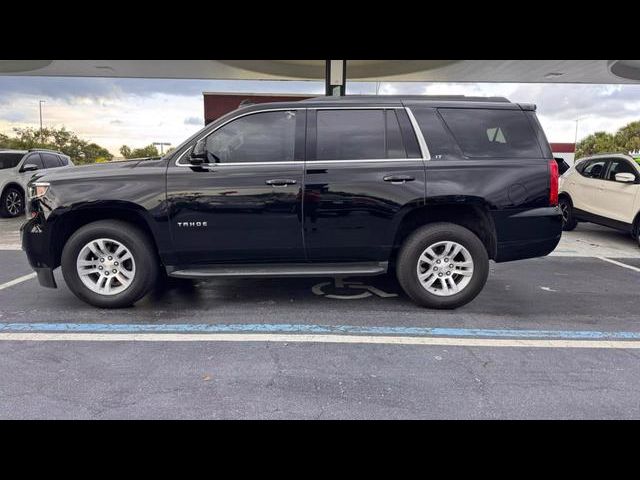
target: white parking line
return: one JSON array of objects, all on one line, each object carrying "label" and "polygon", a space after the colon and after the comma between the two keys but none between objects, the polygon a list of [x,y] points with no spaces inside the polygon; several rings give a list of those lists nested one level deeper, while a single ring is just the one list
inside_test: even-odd
[{"label": "white parking line", "polygon": [[622,267],[638,272],[640,272],[640,268],[633,266],[614,260],[604,257],[599,256],[595,258],[598,258],[602,260]]},{"label": "white parking line", "polygon": [[28,274],[10,281],[2,284],[0,284],[0,290],[2,290],[31,279],[36,278],[36,273],[34,272],[35,273]]},{"label": "white parking line", "polygon": [[621,349],[640,349],[640,341],[628,340],[592,340],[514,339],[468,338],[444,337],[379,336],[352,335],[292,334],[178,334],[146,333],[129,334],[107,333],[31,333],[9,332],[0,334],[0,341],[60,341],[83,342],[241,342],[316,343],[374,344],[395,345],[487,347],[564,348]]}]

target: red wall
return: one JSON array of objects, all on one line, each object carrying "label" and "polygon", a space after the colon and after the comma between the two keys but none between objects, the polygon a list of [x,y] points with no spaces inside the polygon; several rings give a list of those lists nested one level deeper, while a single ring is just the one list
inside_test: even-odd
[{"label": "red wall", "polygon": [[254,103],[262,103],[286,101],[298,101],[314,97],[311,95],[307,96],[279,95],[263,95],[241,94],[210,94],[204,93],[204,111],[205,125],[211,122],[225,114],[238,108],[240,104],[243,100],[248,100]]}]

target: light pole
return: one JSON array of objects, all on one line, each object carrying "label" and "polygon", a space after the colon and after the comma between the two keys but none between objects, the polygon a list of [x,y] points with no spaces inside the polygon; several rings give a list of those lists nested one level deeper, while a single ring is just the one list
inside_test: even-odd
[{"label": "light pole", "polygon": [[153,142],[153,145],[156,146],[160,146],[161,151],[160,154],[162,155],[164,154],[163,149],[164,146],[170,146],[171,144],[172,143],[164,142]]},{"label": "light pole", "polygon": [[47,102],[43,101],[45,100],[40,100],[39,103],[39,107],[40,125],[40,140],[42,141],[43,128],[42,113],[42,104]]}]

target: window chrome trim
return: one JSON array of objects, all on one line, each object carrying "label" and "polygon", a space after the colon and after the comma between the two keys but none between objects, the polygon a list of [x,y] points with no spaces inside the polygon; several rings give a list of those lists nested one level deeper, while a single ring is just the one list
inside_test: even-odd
[{"label": "window chrome trim", "polygon": [[427,145],[421,130],[417,121],[410,108],[408,107],[404,107],[408,115],[416,136],[417,137],[423,160],[427,161],[431,160],[431,156]]},{"label": "window chrome trim", "polygon": [[[194,144],[206,137],[212,134],[224,126],[231,122],[246,116],[259,113],[285,111],[290,111],[307,110],[307,107],[296,107],[292,108],[277,108],[257,110],[248,112],[245,112],[231,118],[209,131],[206,131],[195,140]],[[185,154],[192,149],[187,148],[176,158],[175,165],[179,167],[194,167],[195,165],[188,163],[180,163],[180,161]],[[255,164],[274,164],[280,162],[251,162]],[[247,164],[250,162],[237,162],[234,164]],[[292,163],[304,163],[300,161],[289,162]],[[231,165],[233,163],[224,163],[227,165]],[[223,165],[221,163],[214,165]]]},{"label": "window chrome trim", "polygon": [[304,163],[308,165],[310,164],[314,165],[324,163],[336,164],[339,163],[363,163],[386,162],[397,162],[401,161],[410,162],[420,161],[423,159],[417,158],[389,158],[387,159],[355,159],[333,160],[308,160]]},{"label": "window chrome trim", "polygon": [[[422,155],[422,159],[429,160],[430,158],[428,149],[411,111],[407,107],[397,106],[384,106],[370,107],[358,106],[356,107],[328,106],[326,107],[305,107],[283,108],[264,109],[247,112],[242,113],[226,121],[209,131],[203,132],[203,134],[196,139],[194,143],[212,134],[224,126],[236,120],[249,115],[268,112],[310,110],[377,110],[404,109],[407,111],[413,127],[416,132]],[[413,161],[418,160],[415,158],[373,159],[329,160],[282,161],[284,162],[236,162],[214,163],[206,163],[199,165],[194,165],[190,163],[180,163],[180,160],[192,149],[186,148],[175,160],[175,166],[182,167],[209,169],[226,165],[234,166],[279,165],[333,163],[355,163],[401,161]],[[425,150],[427,154],[425,158]]]},{"label": "window chrome trim", "polygon": [[381,110],[398,109],[402,109],[407,107],[399,106],[363,106],[359,107],[345,106],[327,106],[325,107],[307,107],[308,110]]}]

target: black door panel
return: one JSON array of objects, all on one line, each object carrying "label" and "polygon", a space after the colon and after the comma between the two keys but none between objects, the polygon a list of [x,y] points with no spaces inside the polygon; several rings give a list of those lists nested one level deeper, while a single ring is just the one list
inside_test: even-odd
[{"label": "black door panel", "polygon": [[[424,203],[425,175],[422,159],[401,160],[375,161],[307,162],[305,181],[304,210],[304,227],[307,256],[311,261],[384,261],[388,260],[397,227],[406,210]],[[384,181],[388,177],[404,177],[404,182]]]},{"label": "black door panel", "polygon": [[[240,165],[215,165],[209,170],[180,167],[171,168],[168,178],[168,199],[171,206],[171,226],[174,242],[184,264],[218,263],[222,262],[251,263],[304,260],[304,252],[301,225],[303,162],[286,164]],[[266,183],[274,179],[296,181],[285,185],[271,185]]]}]

